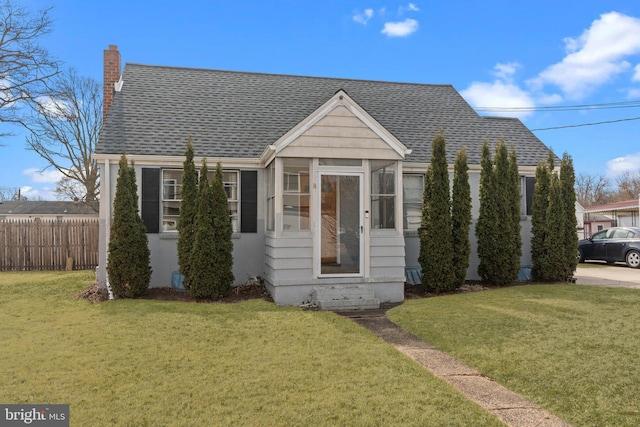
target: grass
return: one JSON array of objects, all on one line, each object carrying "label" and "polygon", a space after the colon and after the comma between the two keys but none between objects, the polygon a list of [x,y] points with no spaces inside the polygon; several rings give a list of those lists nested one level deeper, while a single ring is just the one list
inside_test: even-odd
[{"label": "grass", "polygon": [[303,311],[256,300],[233,304],[208,304],[139,300],[117,300],[94,305],[75,298],[92,280],[92,274],[86,272],[58,273],[0,273],[0,335],[2,342],[0,403],[69,403],[71,426],[317,425],[408,425],[431,426],[502,425],[499,421],[358,325],[332,313]]},{"label": "grass", "polygon": [[388,312],[388,318],[440,349],[454,356],[505,386],[519,393],[565,420],[577,426],[640,426],[640,364],[637,356],[640,346],[640,290],[568,285],[532,285],[419,300],[410,300]]}]

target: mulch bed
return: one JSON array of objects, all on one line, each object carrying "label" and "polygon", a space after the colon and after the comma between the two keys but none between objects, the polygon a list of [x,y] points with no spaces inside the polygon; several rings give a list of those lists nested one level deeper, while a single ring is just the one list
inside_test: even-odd
[{"label": "mulch bed", "polygon": [[[190,295],[188,291],[181,291],[170,288],[163,287],[159,288],[149,288],[145,294],[138,299],[172,301],[195,302],[213,302],[232,303],[254,299],[262,299],[269,302],[273,302],[271,295],[263,284],[255,283],[256,284],[242,285],[232,288],[231,295],[215,300],[197,300]],[[97,303],[108,300],[108,294],[106,289],[99,289],[97,284],[92,284],[82,293],[77,298],[85,299],[93,303]],[[433,297],[446,294],[436,294],[428,292],[426,288],[420,285],[411,285],[407,283],[405,286],[404,296],[405,300],[412,299]],[[485,286],[480,281],[467,281],[461,288],[447,294],[454,294],[483,291],[496,288]],[[525,285],[527,282],[517,282],[511,286]]]},{"label": "mulch bed", "polygon": [[[170,301],[199,302],[214,302],[231,303],[255,299],[262,299],[266,301],[273,302],[271,295],[263,284],[252,284],[248,285],[243,285],[232,288],[230,295],[214,300],[197,300],[191,296],[188,292],[165,287],[147,289],[146,293],[137,299]],[[98,303],[108,300],[108,293],[106,289],[99,289],[97,284],[92,284],[82,293],[78,295],[78,298],[85,299],[93,303]]]}]

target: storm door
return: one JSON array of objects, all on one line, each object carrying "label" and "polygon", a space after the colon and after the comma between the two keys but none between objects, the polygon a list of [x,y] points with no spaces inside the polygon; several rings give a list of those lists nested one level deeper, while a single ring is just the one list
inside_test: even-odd
[{"label": "storm door", "polygon": [[337,174],[321,172],[319,177],[320,187],[320,202],[318,206],[320,210],[319,244],[320,264],[320,276],[358,276],[362,275],[363,245],[363,222],[362,218],[363,196],[362,174],[357,173],[349,174]]}]

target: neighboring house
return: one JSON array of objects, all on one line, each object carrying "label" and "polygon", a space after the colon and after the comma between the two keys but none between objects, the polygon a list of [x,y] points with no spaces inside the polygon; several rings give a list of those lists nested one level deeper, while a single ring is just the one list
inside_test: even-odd
[{"label": "neighboring house", "polygon": [[47,219],[68,220],[77,219],[98,218],[99,208],[98,203],[92,203],[68,201],[2,201],[0,204],[0,220],[7,219]]},{"label": "neighboring house", "polygon": [[611,203],[600,205],[591,206],[585,209],[584,216],[585,238],[589,237],[594,233],[600,230],[614,226],[629,227],[636,227],[640,226],[640,201],[636,199]]},{"label": "neighboring house", "polygon": [[204,157],[212,169],[218,161],[222,164],[234,234],[234,272],[237,284],[246,282],[248,276],[261,276],[277,304],[297,305],[314,299],[314,288],[352,293],[335,285],[359,286],[372,293],[379,302],[403,301],[406,267],[417,266],[423,177],[430,159],[432,138],[442,129],[447,142],[447,158],[451,174],[458,149],[467,147],[472,198],[471,257],[467,278],[478,279],[474,227],[478,217],[481,146],[486,139],[493,150],[500,137],[516,150],[521,177],[522,239],[522,265],[530,265],[530,213],[536,164],[548,156],[549,149],[517,119],[479,116],[452,86],[265,74],[144,65],[127,63],[120,79],[120,55],[115,45],[105,51],[105,121],[94,156],[101,166],[101,255],[98,279],[103,286],[106,282],[105,266],[119,158],[123,151],[135,162],[141,214],[147,228],[153,272],[150,286],[170,286],[172,272],[178,269],[176,225],[179,213],[182,166],[187,137],[192,136],[197,166]]},{"label": "neighboring house", "polygon": [[577,200],[575,203],[576,226],[577,235],[579,239],[583,239],[584,237],[584,217],[585,209]]}]

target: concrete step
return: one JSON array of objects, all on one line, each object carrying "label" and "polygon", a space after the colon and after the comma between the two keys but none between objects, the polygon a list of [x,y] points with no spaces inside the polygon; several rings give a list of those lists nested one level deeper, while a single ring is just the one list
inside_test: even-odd
[{"label": "concrete step", "polygon": [[380,307],[380,301],[375,297],[374,290],[368,286],[364,285],[332,285],[328,286],[323,286],[315,287],[312,296],[312,304],[323,310],[355,310],[376,309]]}]

